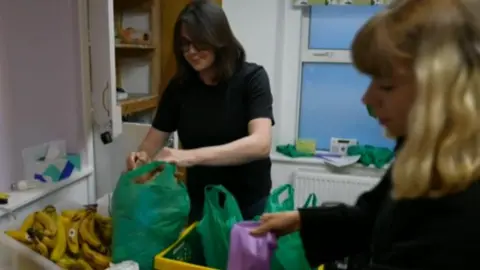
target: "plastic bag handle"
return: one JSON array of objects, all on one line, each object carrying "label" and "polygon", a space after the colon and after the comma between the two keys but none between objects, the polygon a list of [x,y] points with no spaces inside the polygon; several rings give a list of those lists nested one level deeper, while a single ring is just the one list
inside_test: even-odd
[{"label": "plastic bag handle", "polygon": [[225,196],[225,200],[224,207],[226,204],[228,199],[230,201],[233,196],[224,186],[220,185],[207,185],[204,190],[205,196],[205,200],[212,204],[214,206],[220,208],[222,208],[220,204],[220,194],[224,194]]},{"label": "plastic bag handle", "polygon": [[[220,185],[207,185],[204,190],[205,194],[205,202],[213,209],[217,209],[223,212],[227,211],[234,212],[241,215],[241,211],[234,197],[224,186]],[[225,201],[222,208],[220,204],[220,194],[225,194]]]},{"label": "plastic bag handle", "polygon": [[132,179],[142,176],[148,173],[152,172],[157,169],[161,166],[165,166],[161,173],[167,173],[173,175],[174,175],[176,170],[175,166],[166,162],[162,161],[154,161],[147,164],[141,166],[133,170],[129,171],[125,173],[125,178]]},{"label": "plastic bag handle", "polygon": [[306,208],[310,207],[314,207],[317,206],[318,201],[317,197],[315,193],[310,193],[303,207]]},{"label": "plastic bag handle", "polygon": [[271,197],[271,202],[275,204],[280,204],[279,199],[280,195],[284,192],[287,191],[288,193],[287,199],[285,200],[293,200],[294,196],[294,189],[291,184],[286,184],[274,190],[274,192],[270,195]]}]

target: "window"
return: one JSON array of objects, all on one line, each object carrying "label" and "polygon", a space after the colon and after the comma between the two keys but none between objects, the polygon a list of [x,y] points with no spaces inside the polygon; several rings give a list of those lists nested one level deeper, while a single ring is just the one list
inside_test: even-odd
[{"label": "window", "polygon": [[351,64],[349,47],[356,32],[363,23],[371,16],[383,8],[379,5],[370,6],[348,5],[314,5],[304,11],[302,22],[301,66],[302,70],[300,76],[299,113],[297,127],[297,137],[304,139],[316,139],[318,149],[328,149],[331,137],[358,139],[360,144],[367,144],[382,147],[392,147],[394,142],[384,136],[384,132],[375,119],[369,116],[365,106],[361,102],[361,98],[370,81],[368,77],[357,72]]}]

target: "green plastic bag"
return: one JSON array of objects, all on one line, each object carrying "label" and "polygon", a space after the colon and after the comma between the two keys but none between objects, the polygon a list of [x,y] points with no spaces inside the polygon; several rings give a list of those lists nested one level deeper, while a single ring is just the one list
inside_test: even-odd
[{"label": "green plastic bag", "polygon": [[318,205],[318,201],[317,197],[315,193],[311,193],[307,198],[306,202],[304,204],[303,208],[316,207]]},{"label": "green plastic bag", "polygon": [[[303,246],[299,233],[297,232],[279,238],[277,242],[277,248],[271,262],[271,270],[287,270],[291,269],[302,270],[309,270],[311,269],[308,262],[305,257]],[[267,202],[266,212],[275,212],[292,211],[295,209],[294,196],[294,188],[290,185],[283,185],[272,192]],[[317,196],[313,193],[308,196],[308,197],[303,207],[312,207],[317,205]],[[285,191],[288,193],[287,198],[280,202],[280,197]]]},{"label": "green plastic bag", "polygon": [[[228,255],[230,239],[230,232],[234,224],[243,220],[242,214],[237,202],[233,195],[221,185],[214,186],[210,185],[205,188],[204,216],[197,226],[197,230],[201,237],[203,245],[205,260],[208,267],[219,269],[226,269],[228,261]],[[220,204],[221,196],[224,196],[224,201],[223,206]]]},{"label": "green plastic bag", "polygon": [[[149,270],[153,269],[154,256],[175,242],[186,225],[190,209],[190,200],[185,186],[177,181],[174,176],[176,168],[172,165],[157,161],[145,165],[122,175],[119,180],[113,194],[112,203],[112,221],[113,225],[112,250],[112,262],[117,263],[127,260],[137,261],[141,270]],[[164,166],[163,171],[154,176],[151,180],[143,184],[137,184],[134,180],[138,177],[151,172],[160,166]]]},{"label": "green plastic bag", "polygon": [[[287,184],[279,187],[273,190],[270,195],[267,201],[265,209],[265,213],[273,213],[286,211],[290,211],[294,210],[295,206],[294,199],[294,189],[291,184]],[[284,194],[285,196],[284,200],[281,200],[281,198]]]},{"label": "green plastic bag", "polygon": [[[264,213],[275,213],[287,211],[292,211],[295,205],[294,200],[294,188],[289,184],[285,184],[273,190],[269,196],[266,202]],[[257,216],[252,220],[259,221],[261,216]],[[284,194],[286,196],[284,200],[280,201]]]}]

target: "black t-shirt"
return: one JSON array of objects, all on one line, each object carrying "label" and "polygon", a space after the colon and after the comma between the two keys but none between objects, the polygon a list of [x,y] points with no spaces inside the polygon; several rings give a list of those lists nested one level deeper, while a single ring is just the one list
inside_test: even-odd
[{"label": "black t-shirt", "polygon": [[[248,136],[248,122],[257,118],[270,118],[274,124],[272,105],[273,100],[268,76],[264,68],[252,63],[245,63],[230,79],[215,86],[207,86],[197,77],[181,83],[172,80],[167,87],[162,97],[152,126],[158,130],[166,132],[178,131],[179,138],[184,149],[193,149],[226,144],[242,138]],[[196,203],[203,203],[205,186],[210,184],[223,185],[235,196],[241,207],[245,207],[256,202],[269,194],[272,185],[271,180],[271,162],[269,157],[244,164],[231,166],[196,166],[187,168],[187,186],[192,202]]]}]

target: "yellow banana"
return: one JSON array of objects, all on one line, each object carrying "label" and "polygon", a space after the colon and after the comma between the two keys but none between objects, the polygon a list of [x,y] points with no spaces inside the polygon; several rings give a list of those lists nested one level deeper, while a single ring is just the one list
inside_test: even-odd
[{"label": "yellow banana", "polygon": [[37,239],[35,244],[34,247],[34,248],[38,253],[47,258],[49,258],[49,252],[47,246],[43,243]]},{"label": "yellow banana", "polygon": [[56,239],[53,239],[49,237],[44,236],[41,240],[41,242],[45,244],[49,249],[54,249],[56,245]]},{"label": "yellow banana", "polygon": [[106,225],[111,224],[111,217],[107,217],[99,214],[97,213],[95,213],[95,220],[98,224],[102,225]]},{"label": "yellow banana", "polygon": [[35,243],[31,243],[29,244],[25,244],[26,246],[32,250],[32,251],[37,252],[37,250],[35,248]]},{"label": "yellow banana", "polygon": [[76,209],[78,210],[71,209],[69,210],[65,210],[61,211],[61,216],[63,216],[69,218],[73,218],[74,215],[83,210],[81,209]]},{"label": "yellow banana", "polygon": [[102,269],[108,268],[111,261],[111,258],[102,254],[91,249],[87,243],[82,243],[82,251],[86,259],[97,265],[104,268]]},{"label": "yellow banana", "polygon": [[41,230],[37,230],[33,228],[31,228],[27,230],[27,233],[33,235],[50,249],[52,249],[56,246],[56,242],[55,239],[49,238],[51,237],[44,236],[43,232]]},{"label": "yellow banana", "polygon": [[24,244],[32,244],[33,242],[31,235],[24,231],[5,231],[5,234],[18,241]]},{"label": "yellow banana", "polygon": [[33,227],[35,220],[35,213],[31,213],[25,218],[21,226],[20,231],[24,231],[25,232],[29,229]]},{"label": "yellow banana", "polygon": [[67,220],[61,218],[62,221],[64,221],[65,228],[67,229],[66,234],[67,232],[67,246],[69,251],[72,255],[77,256],[80,248],[79,243],[78,233],[80,224],[82,221],[82,219],[77,220],[73,219]]},{"label": "yellow banana", "polygon": [[65,227],[61,219],[57,219],[56,226],[57,226],[56,243],[54,249],[53,249],[51,254],[50,259],[55,262],[61,259],[64,255],[66,251],[67,246],[66,233]]},{"label": "yellow banana", "polygon": [[48,214],[58,213],[57,212],[57,210],[55,206],[51,205],[47,205],[44,209],[43,211],[47,213]]},{"label": "yellow banana", "polygon": [[112,226],[110,225],[103,225],[105,226],[100,226],[100,234],[102,239],[106,244],[108,247],[111,243],[112,239]]},{"label": "yellow banana", "polygon": [[56,235],[57,231],[56,224],[52,217],[42,211],[40,211],[35,213],[35,220],[36,220],[45,228],[44,231],[44,235],[48,237],[51,237]]},{"label": "yellow banana", "polygon": [[64,216],[60,216],[59,219],[62,220],[62,221],[64,224],[65,225],[70,223],[71,219],[72,218],[68,218]]},{"label": "yellow banana", "polygon": [[90,266],[90,264],[86,261],[83,259],[81,258],[76,261],[81,268],[79,269],[86,270],[93,270],[92,266]]},{"label": "yellow banana", "polygon": [[80,225],[79,232],[82,239],[84,241],[94,248],[96,250],[103,253],[105,250],[102,243],[99,239],[95,233],[94,226],[94,222],[93,215],[89,214],[82,220],[82,221]]},{"label": "yellow banana", "polygon": [[80,209],[75,212],[71,218],[73,221],[82,220],[86,217],[87,213],[88,213],[87,210],[84,209]]},{"label": "yellow banana", "polygon": [[43,232],[45,228],[44,228],[42,224],[35,220],[35,221],[32,227],[33,228],[37,231],[41,231]]},{"label": "yellow banana", "polygon": [[74,267],[78,265],[78,263],[73,259],[67,256],[64,256],[56,262],[57,265],[64,269],[75,269]]},{"label": "yellow banana", "polygon": [[48,215],[56,222],[56,220],[58,217],[57,209],[52,205],[49,205],[45,207],[43,211],[44,212]]}]

